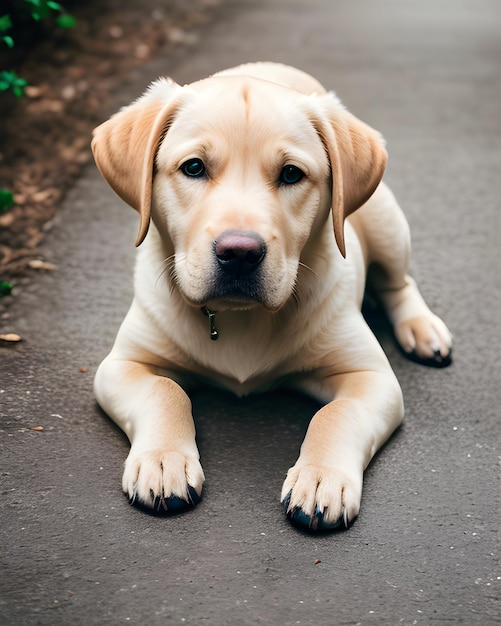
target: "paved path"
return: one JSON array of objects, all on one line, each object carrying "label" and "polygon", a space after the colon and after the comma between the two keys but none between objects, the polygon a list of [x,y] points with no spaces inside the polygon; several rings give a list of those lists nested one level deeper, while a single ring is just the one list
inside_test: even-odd
[{"label": "paved path", "polygon": [[128,450],[126,440],[96,408],[91,389],[93,371],[107,351],[131,297],[130,280],[137,216],[115,197],[91,166],[67,198],[58,226],[47,240],[46,257],[60,269],[42,276],[20,296],[12,312],[12,328],[24,336],[22,345],[0,348],[1,454],[0,623],[6,625],[99,624],[316,625],[476,624],[484,626],[499,623],[499,570],[496,556],[499,515],[499,320],[500,302],[499,211],[501,160],[501,43],[498,0],[352,0],[235,0],[226,2],[217,22],[201,31],[199,44],[152,63],[130,78],[110,107],[130,101],[156,74],[169,73],[182,83],[245,60],[269,59],[296,64],[337,90],[351,110],[386,134],[391,155],[387,177],[406,210],[414,232],[414,270],[431,305],[446,319],[456,335],[455,364],[445,371],[428,370],[403,360],[386,337],[382,337],[405,393],[408,420],[367,471],[361,516],[347,533],[311,537],[288,526],[278,501],[281,480],[295,456],[314,405],[307,399],[276,393],[241,401],[221,392],[200,392],[193,400],[207,481],[204,500],[194,512],[172,519],[156,519],[130,507],[120,491],[121,466]]}]

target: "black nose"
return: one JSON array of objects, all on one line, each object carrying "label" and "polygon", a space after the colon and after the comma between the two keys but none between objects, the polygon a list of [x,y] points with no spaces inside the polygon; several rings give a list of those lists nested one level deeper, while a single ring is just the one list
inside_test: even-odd
[{"label": "black nose", "polygon": [[227,273],[237,279],[242,275],[250,274],[255,271],[266,255],[266,247],[264,241],[257,233],[244,231],[229,230],[222,233],[214,242],[214,250],[220,268]]}]

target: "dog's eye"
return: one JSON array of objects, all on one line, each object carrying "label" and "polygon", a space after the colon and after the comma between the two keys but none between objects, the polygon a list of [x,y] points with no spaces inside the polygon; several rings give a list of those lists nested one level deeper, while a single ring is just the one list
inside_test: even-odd
[{"label": "dog's eye", "polygon": [[189,177],[196,178],[200,178],[205,176],[206,171],[204,163],[201,159],[194,158],[188,160],[181,165],[181,170],[183,174]]},{"label": "dog's eye", "polygon": [[292,185],[298,183],[305,175],[303,171],[299,168],[293,165],[287,165],[282,168],[279,179],[280,184]]}]

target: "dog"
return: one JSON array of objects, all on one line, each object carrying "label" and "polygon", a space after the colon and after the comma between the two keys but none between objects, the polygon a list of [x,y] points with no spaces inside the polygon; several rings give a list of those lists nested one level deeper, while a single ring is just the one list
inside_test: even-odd
[{"label": "dog", "polygon": [[303,529],[324,530],[348,527],[359,513],[364,470],[373,456],[403,420],[402,391],[383,351],[360,312],[366,283],[384,307],[400,347],[413,359],[444,367],[451,361],[451,335],[443,321],[430,311],[408,271],[410,244],[408,224],[390,189],[381,181],[388,157],[380,134],[347,111],[333,92],[327,92],[317,80],[298,69],[276,63],[251,63],[223,71],[183,87],[168,78],[155,81],[139,99],[94,129],[92,147],[97,167],[111,188],[140,214],[134,299],[111,351],[95,373],[95,395],[100,406],[124,431],[132,444],[123,475],[123,488],[131,503],[156,513],[178,513],[196,505],[201,499],[204,476],[195,439],[195,429],[188,392],[198,383],[212,383],[242,396],[280,386],[302,391],[320,401],[322,407],[311,419],[298,459],[286,475],[281,495],[288,518]]}]

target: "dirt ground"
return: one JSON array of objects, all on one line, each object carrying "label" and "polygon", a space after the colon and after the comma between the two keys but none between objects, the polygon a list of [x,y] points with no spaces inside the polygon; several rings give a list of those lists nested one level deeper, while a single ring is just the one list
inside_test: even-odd
[{"label": "dirt ground", "polygon": [[59,30],[49,18],[42,24],[29,20],[14,30],[15,46],[11,51],[2,46],[1,69],[13,70],[29,82],[23,98],[17,98],[9,92],[0,92],[0,188],[13,191],[15,205],[0,216],[0,281],[7,281],[14,286],[12,294],[0,298],[0,319],[8,317],[9,303],[37,271],[50,271],[51,267],[41,256],[41,245],[65,194],[78,177],[82,169],[92,158],[89,145],[92,129],[107,116],[106,106],[114,90],[125,80],[132,69],[173,47],[197,42],[196,30],[212,19],[222,0],[147,0],[139,3],[135,0],[105,0],[85,2],[81,0],[62,0],[63,6],[78,19],[72,30]]}]

